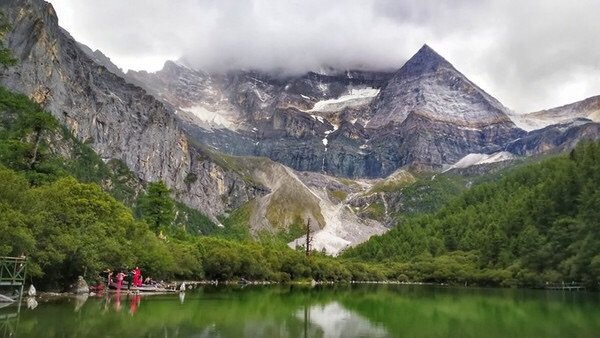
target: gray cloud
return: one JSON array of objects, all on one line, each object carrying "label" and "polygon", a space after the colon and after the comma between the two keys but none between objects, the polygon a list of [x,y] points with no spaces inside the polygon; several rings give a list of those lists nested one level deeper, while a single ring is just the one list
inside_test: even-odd
[{"label": "gray cloud", "polygon": [[515,111],[531,111],[567,103],[600,93],[600,21],[595,17],[600,8],[597,0],[560,1],[542,0],[515,1],[495,0],[458,0],[450,2],[427,0],[338,0],[334,1],[312,0],[168,0],[105,0],[101,2],[89,0],[51,0],[57,11],[61,25],[82,42],[107,54],[122,68],[157,70],[165,59],[183,58],[196,67],[208,70],[235,68],[281,69],[293,72],[316,70],[325,65],[341,68],[363,68],[384,69],[399,68],[425,41],[475,82]]}]

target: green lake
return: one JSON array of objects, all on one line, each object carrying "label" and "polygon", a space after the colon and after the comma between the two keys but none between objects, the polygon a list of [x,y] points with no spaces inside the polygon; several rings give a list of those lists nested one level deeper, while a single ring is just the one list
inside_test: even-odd
[{"label": "green lake", "polygon": [[66,298],[50,301],[40,301],[33,310],[23,303],[19,314],[15,305],[0,309],[0,335],[16,337],[345,337],[595,337],[600,337],[600,294],[587,292],[461,288],[395,285],[308,286],[292,286],[205,287],[178,295],[132,296],[111,294],[107,297],[90,297],[86,299]]}]

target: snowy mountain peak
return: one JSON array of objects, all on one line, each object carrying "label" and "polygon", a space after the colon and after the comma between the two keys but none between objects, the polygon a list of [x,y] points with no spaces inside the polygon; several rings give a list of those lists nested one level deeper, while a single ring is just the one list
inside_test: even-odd
[{"label": "snowy mountain peak", "polygon": [[427,73],[436,72],[440,67],[449,68],[455,70],[453,66],[444,58],[433,49],[426,44],[425,44],[397,71],[396,76],[407,77],[420,76]]},{"label": "snowy mountain peak", "polygon": [[373,105],[374,116],[366,127],[373,129],[392,124],[400,124],[412,113],[424,116],[430,119],[463,127],[480,128],[499,123],[506,123],[514,126],[507,115],[508,110],[498,101],[469,80],[445,59],[426,44],[400,68],[381,91]]}]

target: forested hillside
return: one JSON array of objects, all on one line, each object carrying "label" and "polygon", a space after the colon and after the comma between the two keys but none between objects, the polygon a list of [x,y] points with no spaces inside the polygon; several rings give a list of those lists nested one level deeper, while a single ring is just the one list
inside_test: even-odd
[{"label": "forested hillside", "polygon": [[346,252],[345,257],[363,260],[405,262],[433,280],[446,281],[482,280],[507,284],[540,285],[546,282],[561,282],[582,281],[589,285],[596,285],[600,280],[600,143],[586,143],[580,145],[569,154],[512,170],[498,181],[477,185],[449,203],[436,213],[413,218],[384,235],[373,238],[366,243]]},{"label": "forested hillside", "polygon": [[[0,86],[0,256],[26,254],[30,259],[29,273],[35,284],[43,288],[63,289],[81,275],[93,282],[104,269],[123,269],[140,265],[148,276],[159,278],[221,279],[226,280],[241,278],[282,281],[314,278],[318,280],[348,280],[361,276],[383,279],[384,275],[362,264],[353,264],[347,268],[333,258],[314,253],[310,260],[302,252],[288,249],[284,239],[267,238],[261,243],[250,241],[246,228],[238,224],[236,213],[224,221],[226,228],[219,228],[199,213],[173,201],[169,196],[169,191],[162,182],[150,183],[145,193],[126,167],[117,161],[103,162],[89,147],[80,143],[48,113],[24,96],[9,92]],[[221,238],[197,236],[209,233]]]},{"label": "forested hillside", "polygon": [[[243,227],[236,223],[236,214],[225,221],[227,229],[217,228],[201,215],[192,211],[182,212],[168,196],[168,190],[160,182],[151,184],[147,194],[126,168],[117,161],[104,162],[87,146],[78,142],[48,114],[25,97],[0,88],[0,241],[0,255],[17,255],[24,253],[31,257],[31,274],[41,286],[62,288],[81,274],[92,280],[103,269],[141,265],[149,275],[163,278],[266,279],[279,281],[309,279],[337,281],[390,279],[504,285],[540,286],[545,282],[582,281],[595,288],[600,274],[599,226],[600,212],[600,143],[584,143],[567,155],[511,170],[497,181],[476,185],[434,214],[402,218],[402,224],[388,233],[347,252],[342,258],[329,258],[316,253],[308,259],[299,251],[291,250],[275,237],[261,243],[246,241]],[[198,233],[212,234],[226,238],[196,237]],[[168,239],[160,239],[159,232],[164,232]]]},{"label": "forested hillside", "polygon": [[[50,115],[26,97],[0,88],[0,255],[27,255],[30,259],[30,274],[34,282],[43,288],[63,289],[80,275],[93,282],[104,269],[123,269],[141,265],[147,277],[233,280],[239,278],[279,281],[311,279],[322,281],[379,280],[421,281],[538,287],[547,282],[582,282],[597,289],[600,281],[600,143],[583,143],[568,154],[511,170],[498,179],[476,185],[453,199],[464,188],[461,179],[444,178],[423,180],[396,192],[383,185],[377,193],[390,192],[390,201],[402,207],[391,212],[399,225],[384,235],[376,237],[336,258],[314,252],[309,256],[287,247],[285,235],[261,238],[260,242],[250,240],[245,222],[248,217],[246,208],[240,208],[222,222],[227,226],[220,228],[200,213],[173,201],[167,188],[162,182],[142,183],[118,160],[103,160],[87,145],[79,141]],[[0,72],[16,62],[0,43]]]}]

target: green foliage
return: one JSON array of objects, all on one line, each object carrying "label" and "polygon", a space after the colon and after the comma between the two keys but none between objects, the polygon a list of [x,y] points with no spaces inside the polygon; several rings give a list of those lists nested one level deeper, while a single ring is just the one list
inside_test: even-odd
[{"label": "green foliage", "polygon": [[[507,173],[499,180],[478,185],[449,202],[436,214],[413,217],[384,235],[373,238],[365,244],[349,250],[343,256],[374,261],[389,260],[416,264],[417,271],[436,280],[463,280],[464,276],[460,278],[442,273],[446,266],[452,266],[452,270],[463,271],[475,281],[483,274],[488,282],[518,283],[522,285],[537,286],[546,281],[581,281],[592,287],[598,287],[597,257],[600,253],[600,189],[600,143],[582,143],[568,156],[563,156],[515,169]],[[453,265],[450,259],[454,253],[469,252],[470,258]],[[435,263],[436,268],[427,270],[427,266]],[[418,257],[431,257],[432,261],[423,260]],[[505,279],[497,281],[498,275]]]},{"label": "green foliage", "polygon": [[142,266],[147,274],[159,278],[179,277],[184,278],[200,278],[203,274],[199,249],[193,238],[178,239],[169,237],[165,240],[160,239],[142,222],[135,220],[130,210],[105,192],[97,184],[83,184],[70,177],[65,177],[40,186],[32,186],[22,174],[0,166],[0,255],[29,255],[32,263],[29,272],[35,279],[36,286],[61,288],[71,283],[80,275],[92,279],[107,268],[122,269],[136,265]]},{"label": "green foliage", "polygon": [[[305,235],[305,226],[301,220],[300,222],[296,222],[288,226],[288,228],[284,230],[277,232],[275,239],[280,241],[282,243],[287,243],[292,241],[295,239]],[[267,240],[267,238],[260,237],[261,241]]]},{"label": "green foliage", "polygon": [[464,178],[452,175],[442,174],[433,176],[427,175],[423,175],[417,178],[414,183],[402,188],[398,193],[402,195],[402,207],[400,211],[394,215],[397,222],[402,222],[408,218],[415,215],[435,212],[442,208],[447,202],[454,198],[466,189],[465,187],[466,183]]},{"label": "green foliage", "polygon": [[181,229],[190,234],[197,235],[209,235],[218,233],[220,229],[213,221],[203,214],[196,210],[189,207],[182,203],[174,201],[176,213],[175,223],[175,227]]},{"label": "green foliage", "polygon": [[30,202],[30,197],[25,194],[28,184],[25,179],[0,166],[0,256],[12,254],[19,255],[32,249],[34,244],[33,234],[28,226],[28,220],[26,207]]},{"label": "green foliage", "polygon": [[72,176],[82,182],[99,184],[114,196],[128,205],[132,205],[139,184],[134,176],[121,161],[113,160],[106,163],[90,148],[73,137],[66,128],[61,128],[56,120],[36,104],[23,95],[13,93],[0,86],[0,164],[23,173],[32,184],[37,185],[51,182],[61,177]]},{"label": "green foliage", "polygon": [[345,200],[347,198],[348,194],[346,191],[340,190],[335,190],[333,191],[328,191],[331,196],[341,202]]},{"label": "green foliage", "polygon": [[138,207],[141,217],[155,232],[164,231],[172,227],[175,220],[175,206],[173,201],[170,196],[170,191],[166,185],[161,181],[149,183],[149,185],[146,194],[140,198],[138,202],[139,206]]},{"label": "green foliage", "polygon": [[382,221],[385,217],[385,208],[384,204],[380,201],[377,201],[372,203],[365,208],[363,212],[367,217],[373,219]]},{"label": "green foliage", "polygon": [[133,263],[132,240],[144,226],[136,223],[128,209],[101,190],[100,186],[89,184],[82,184],[71,178],[62,178],[52,183],[30,190],[38,201],[30,209],[35,220],[32,229],[37,240],[36,250],[29,254],[45,273],[45,277],[53,281],[68,282],[78,275],[83,275],[87,272],[94,275],[108,267],[117,267],[128,262]]},{"label": "green foliage", "polygon": [[6,68],[15,64],[16,64],[16,59],[12,55],[9,49],[5,47],[2,40],[6,32],[10,31],[10,26],[6,20],[4,14],[0,11],[0,70],[4,70],[1,68]]},{"label": "green foliage", "polygon": [[250,228],[249,221],[252,208],[251,203],[247,203],[232,212],[228,217],[221,219],[222,227],[213,233],[222,238],[237,240],[248,240],[251,238],[249,230]]}]

